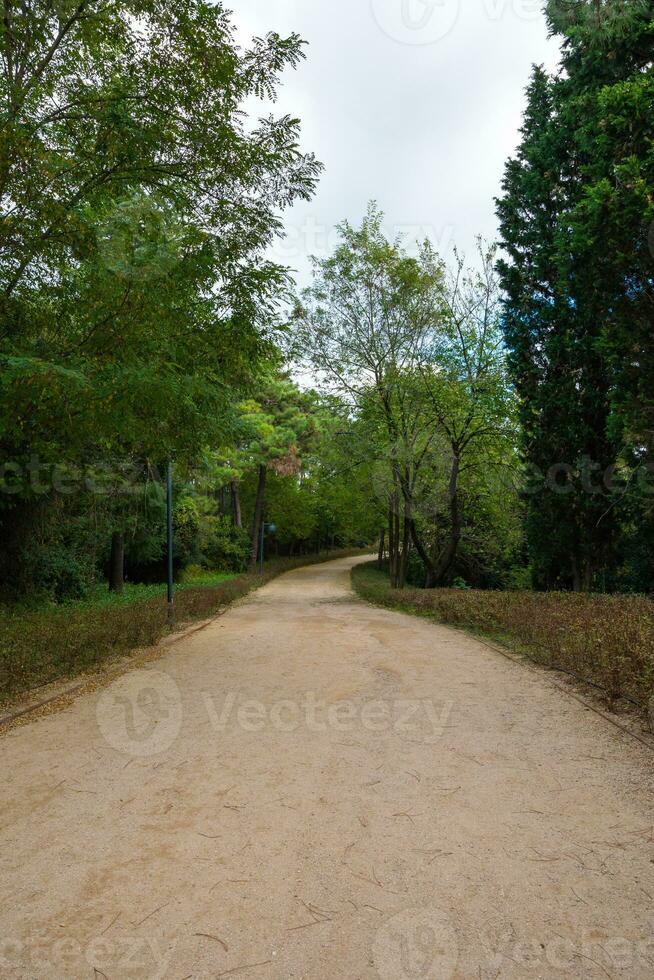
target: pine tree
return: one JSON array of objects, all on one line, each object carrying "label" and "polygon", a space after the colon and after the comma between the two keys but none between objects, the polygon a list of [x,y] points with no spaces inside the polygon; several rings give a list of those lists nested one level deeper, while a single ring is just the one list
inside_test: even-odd
[{"label": "pine tree", "polygon": [[654,346],[651,339],[654,314],[654,72],[651,59],[654,48],[654,19],[651,4],[637,0],[615,3],[578,5],[564,45],[563,66],[567,75],[562,117],[567,127],[574,130],[578,157],[583,161],[583,193],[569,215],[567,239],[562,250],[563,270],[594,296],[602,322],[602,346],[614,373],[611,389],[611,427],[626,448],[642,442],[651,454],[654,444]]},{"label": "pine tree", "polygon": [[593,318],[574,301],[568,284],[561,279],[559,268],[559,234],[575,185],[574,162],[568,158],[566,135],[560,127],[557,108],[557,86],[540,67],[535,69],[528,93],[528,102],[518,156],[507,164],[502,198],[498,203],[502,240],[508,259],[499,264],[505,295],[505,333],[514,380],[521,400],[525,461],[536,478],[527,501],[527,530],[537,586],[589,588],[600,554],[610,543],[607,524],[598,533],[597,522],[603,507],[598,495],[586,493],[576,477],[584,457],[605,468],[614,457],[604,438],[607,414],[606,379],[601,358],[594,354]]},{"label": "pine tree", "polygon": [[654,545],[654,512],[650,487],[654,456],[654,145],[652,141],[654,113],[654,72],[652,66],[654,27],[652,4],[641,0],[620,3],[584,5],[577,10],[564,51],[563,65],[567,73],[566,123],[575,131],[579,157],[584,161],[583,197],[569,215],[562,268],[593,301],[601,326],[599,346],[611,369],[608,424],[626,474],[626,489],[617,487],[616,513],[622,525],[618,565],[610,578],[613,587],[651,590],[654,586],[652,563],[642,558]]}]

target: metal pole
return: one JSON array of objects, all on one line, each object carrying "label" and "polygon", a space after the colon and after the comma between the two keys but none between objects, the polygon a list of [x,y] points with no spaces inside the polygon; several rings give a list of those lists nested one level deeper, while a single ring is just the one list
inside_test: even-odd
[{"label": "metal pole", "polygon": [[169,624],[173,624],[175,620],[173,592],[173,549],[174,545],[173,530],[173,494],[172,463],[170,460],[167,465],[167,497],[166,501],[167,519],[167,602],[168,620]]}]

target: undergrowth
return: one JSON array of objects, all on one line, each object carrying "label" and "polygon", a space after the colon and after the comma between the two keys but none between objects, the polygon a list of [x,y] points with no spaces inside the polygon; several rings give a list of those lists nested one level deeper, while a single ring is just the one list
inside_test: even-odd
[{"label": "undergrowth", "polygon": [[354,566],[352,574],[354,588],[361,597],[376,604],[429,617],[439,622],[473,631],[511,647],[547,667],[567,671],[580,680],[600,688],[611,706],[624,697],[645,710],[654,694],[654,603],[646,597],[519,591],[489,591],[448,589],[428,590],[412,588],[392,590],[386,575],[372,563]]},{"label": "undergrowth", "polygon": [[[21,609],[5,610],[0,618],[0,703],[30,690],[63,678],[69,678],[137,648],[150,647],[169,631],[165,586],[130,586],[119,596],[112,597],[107,593],[68,605],[32,610]],[[305,565],[332,560],[353,553],[344,551],[289,559],[274,559],[266,563],[263,574],[252,572],[230,577],[218,573],[201,580],[201,584],[189,581],[176,589],[174,605],[177,625],[214,616],[224,607],[282,573]]]}]

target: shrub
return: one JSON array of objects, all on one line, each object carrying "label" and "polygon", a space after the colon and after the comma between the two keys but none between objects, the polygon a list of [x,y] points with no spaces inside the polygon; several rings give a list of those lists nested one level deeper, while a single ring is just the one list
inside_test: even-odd
[{"label": "shrub", "polygon": [[247,566],[251,547],[247,531],[243,528],[234,527],[230,519],[223,516],[214,518],[211,523],[211,530],[203,544],[203,552],[204,564],[209,568],[228,571],[240,572],[245,570]]},{"label": "shrub", "polygon": [[44,596],[56,602],[82,598],[87,594],[95,579],[95,569],[90,559],[77,553],[74,549],[60,545],[56,548],[46,544],[34,543],[28,548],[22,549],[21,559],[31,570],[31,579],[30,588],[33,595]]},{"label": "shrub", "polygon": [[654,602],[644,597],[549,592],[460,590],[454,589],[428,590],[409,588],[401,591],[391,590],[386,576],[370,564],[353,568],[353,586],[362,597],[381,605],[426,615],[446,624],[475,630],[520,649],[543,665],[570,672],[580,679],[600,687],[612,704],[620,698],[628,698],[645,708],[654,693]]},{"label": "shrub", "polygon": [[[0,623],[0,698],[4,699],[59,679],[72,676],[139,647],[151,646],[168,631],[166,596],[156,596],[139,602],[92,607],[87,605],[29,611],[22,609],[4,610]],[[177,591],[175,598],[176,617],[179,623],[211,617],[225,606],[282,573],[304,565],[331,560],[354,553],[350,551],[291,559],[276,559],[266,563],[264,574],[248,573],[211,586],[186,587]]]}]

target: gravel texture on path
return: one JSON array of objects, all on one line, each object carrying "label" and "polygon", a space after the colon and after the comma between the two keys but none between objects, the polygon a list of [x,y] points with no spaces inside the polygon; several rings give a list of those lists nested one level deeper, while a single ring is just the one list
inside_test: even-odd
[{"label": "gravel texture on path", "polygon": [[0,739],[2,864],[0,876],[0,977],[5,978],[172,979],[229,977],[328,980],[447,980],[451,978],[654,977],[654,825],[651,753],[548,683],[547,675],[508,661],[476,640],[433,623],[366,605],[350,592],[350,566],[363,557],[303,568],[278,578],[152,661],[55,712],[9,731]]}]

